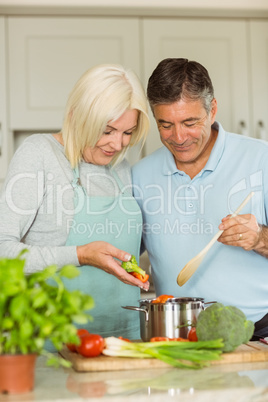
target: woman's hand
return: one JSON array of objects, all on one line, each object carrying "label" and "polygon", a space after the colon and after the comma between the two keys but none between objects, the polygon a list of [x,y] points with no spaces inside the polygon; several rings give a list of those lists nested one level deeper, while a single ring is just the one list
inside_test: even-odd
[{"label": "woman's hand", "polygon": [[[141,281],[135,278],[124,270],[121,266],[121,261],[128,261],[131,259],[131,255],[117,248],[106,242],[100,241],[97,241],[80,246],[77,246],[77,254],[80,265],[87,265],[96,267],[101,269],[110,274],[114,275],[120,280],[125,283],[133,286],[137,286],[147,291],[149,288],[149,282],[142,283]],[[119,261],[115,260],[116,257]]]},{"label": "woman's hand", "polygon": [[250,214],[246,214],[244,215],[238,215],[232,218],[228,216],[222,219],[222,223],[219,225],[219,229],[224,231],[220,237],[219,237],[218,241],[224,244],[234,246],[241,247],[248,251],[255,249],[259,245],[261,238],[261,227],[258,223],[254,215]]}]

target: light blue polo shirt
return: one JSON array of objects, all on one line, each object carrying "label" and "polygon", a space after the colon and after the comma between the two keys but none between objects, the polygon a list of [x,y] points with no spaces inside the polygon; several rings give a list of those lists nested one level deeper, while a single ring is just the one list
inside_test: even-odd
[{"label": "light blue polo shirt", "polygon": [[143,241],[151,262],[153,279],[157,295],[166,294],[183,297],[204,297],[206,302],[215,301],[239,307],[248,318],[255,322],[262,318],[268,311],[268,260],[253,251],[246,251],[239,247],[227,246],[217,242],[210,250],[193,276],[181,288],[177,284],[177,276],[186,263],[203,249],[217,232],[222,218],[234,212],[251,190],[256,193],[240,214],[250,213],[256,216],[258,222],[267,225],[268,198],[268,143],[236,134],[226,132],[218,122],[213,125],[218,131],[218,136],[206,166],[197,176],[192,179],[176,167],[173,156],[166,147],[162,147],[133,166],[133,176],[134,194],[143,212]]}]

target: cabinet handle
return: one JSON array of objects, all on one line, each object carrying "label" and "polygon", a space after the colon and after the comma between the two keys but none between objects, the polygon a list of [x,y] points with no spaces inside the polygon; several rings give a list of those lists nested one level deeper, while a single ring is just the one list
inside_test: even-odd
[{"label": "cabinet handle", "polygon": [[259,120],[261,121],[258,121],[257,126],[257,138],[260,139],[265,140],[267,139],[265,127],[263,121]]},{"label": "cabinet handle", "polygon": [[239,134],[247,136],[249,135],[248,132],[247,127],[245,121],[240,121],[239,124]]},{"label": "cabinet handle", "polygon": [[2,154],[2,125],[0,121],[0,157]]}]

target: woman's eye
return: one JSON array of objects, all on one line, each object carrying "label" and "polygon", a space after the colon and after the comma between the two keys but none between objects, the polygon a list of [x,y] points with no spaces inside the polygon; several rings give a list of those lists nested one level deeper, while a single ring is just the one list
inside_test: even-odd
[{"label": "woman's eye", "polygon": [[124,132],[125,135],[132,135],[133,134],[132,130],[131,132]]},{"label": "woman's eye", "polygon": [[112,131],[104,131],[104,134],[108,135],[112,133]]}]

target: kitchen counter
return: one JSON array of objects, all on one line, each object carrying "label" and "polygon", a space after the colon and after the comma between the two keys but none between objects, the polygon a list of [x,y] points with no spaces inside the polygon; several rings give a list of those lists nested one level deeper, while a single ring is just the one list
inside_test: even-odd
[{"label": "kitchen counter", "polygon": [[0,402],[26,402],[30,401],[55,402],[76,402],[85,401],[94,402],[98,401],[121,402],[143,402],[147,401],[164,402],[177,400],[181,401],[208,402],[261,402],[268,401],[268,362],[242,363],[237,363],[222,365],[215,365],[199,370],[167,368],[156,368],[148,370],[135,370],[79,373],[70,368],[62,368],[56,369],[46,366],[44,357],[39,357],[37,361],[35,381],[35,388],[33,392],[21,395],[0,395]]}]

